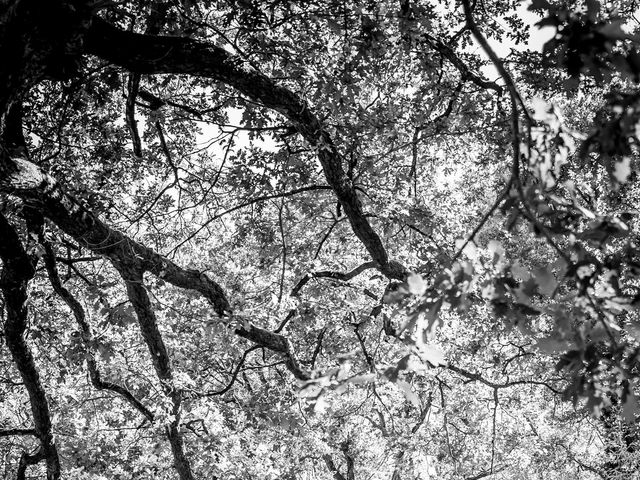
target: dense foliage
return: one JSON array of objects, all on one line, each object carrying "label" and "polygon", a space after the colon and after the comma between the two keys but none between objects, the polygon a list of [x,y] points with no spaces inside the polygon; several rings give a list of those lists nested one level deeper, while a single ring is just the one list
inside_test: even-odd
[{"label": "dense foliage", "polygon": [[[535,479],[626,479],[640,476],[640,384],[640,226],[638,221],[640,118],[640,32],[636,1],[492,0],[311,1],[280,0],[162,1],[1,0],[0,9],[0,286],[2,293],[0,357],[0,465],[5,478],[132,479]],[[528,47],[534,22],[555,32],[542,50]]]}]

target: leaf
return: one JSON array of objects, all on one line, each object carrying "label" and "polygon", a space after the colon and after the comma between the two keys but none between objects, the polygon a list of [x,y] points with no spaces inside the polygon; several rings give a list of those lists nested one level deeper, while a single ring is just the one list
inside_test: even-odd
[{"label": "leaf", "polygon": [[405,396],[405,398],[417,408],[419,408],[421,404],[418,396],[412,389],[409,383],[405,381],[401,380],[397,380],[395,383]]},{"label": "leaf", "polygon": [[511,271],[514,278],[517,278],[523,281],[527,280],[531,277],[531,273],[524,267],[518,262],[514,262],[512,266],[511,267]]},{"label": "leaf", "polygon": [[499,264],[502,260],[505,254],[504,248],[500,242],[495,240],[491,240],[487,246],[488,251],[492,254],[492,261],[494,265]]},{"label": "leaf", "polygon": [[375,381],[377,377],[377,374],[373,373],[369,373],[367,374],[358,375],[348,378],[347,382],[355,384],[366,384],[371,383]]},{"label": "leaf", "polygon": [[416,273],[411,273],[407,279],[407,283],[409,292],[415,295],[420,296],[424,294],[427,288],[427,285],[422,276]]},{"label": "leaf", "polygon": [[598,28],[597,31],[601,34],[609,38],[616,40],[623,40],[629,37],[622,28],[625,22],[625,21],[621,19],[619,20],[615,20],[609,23]]},{"label": "leaf", "polygon": [[551,4],[546,0],[532,0],[531,4],[528,8],[528,10],[548,10],[551,8]]},{"label": "leaf", "polygon": [[615,179],[618,183],[625,183],[629,177],[631,173],[631,160],[629,156],[624,156],[621,161],[615,162],[612,174]]},{"label": "leaf", "polygon": [[303,398],[317,398],[322,392],[322,388],[317,385],[310,383],[300,389],[298,393],[298,397]]},{"label": "leaf", "polygon": [[431,306],[425,315],[425,319],[427,320],[427,325],[426,329],[430,334],[435,331],[435,327],[439,318],[439,313],[443,303],[443,299],[441,298],[434,302]]},{"label": "leaf", "polygon": [[420,359],[427,362],[435,367],[439,366],[443,366],[447,364],[445,359],[444,354],[441,350],[437,348],[427,344],[423,344],[416,347],[416,352]]}]

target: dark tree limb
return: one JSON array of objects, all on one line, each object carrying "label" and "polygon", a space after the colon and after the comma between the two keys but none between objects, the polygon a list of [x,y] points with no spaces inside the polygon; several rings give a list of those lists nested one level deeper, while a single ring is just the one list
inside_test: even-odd
[{"label": "dark tree limb", "polygon": [[344,441],[341,445],[341,450],[344,456],[346,461],[347,473],[346,480],[355,480],[355,465],[353,456],[349,450],[349,443]]},{"label": "dark tree limb", "polygon": [[96,254],[107,257],[117,266],[134,266],[144,272],[149,272],[178,287],[198,291],[212,304],[216,313],[221,316],[230,313],[229,304],[221,287],[205,275],[197,271],[184,269],[165,257],[135,241],[104,223],[92,212],[64,191],[52,177],[44,173],[34,164],[26,160],[18,158],[12,159],[5,157],[0,163],[0,171],[2,165],[11,165],[7,170],[13,172],[5,176],[0,173],[0,191],[18,196],[29,206],[51,220],[65,233],[76,240],[79,244]]},{"label": "dark tree limb", "polygon": [[342,157],[329,134],[307,104],[298,95],[274,82],[222,48],[186,38],[145,35],[124,31],[113,26],[95,16],[85,40],[86,52],[138,74],[186,74],[214,79],[230,85],[253,100],[284,115],[316,151],[328,183],[332,187],[348,218],[354,231],[382,272],[390,278],[403,279],[407,271],[399,263],[390,261],[381,240],[366,217],[352,181],[343,167]]},{"label": "dark tree limb", "polygon": [[207,392],[198,396],[214,396],[221,395],[229,391],[234,384],[244,364],[249,353],[258,349],[261,348],[258,344],[246,349],[232,374],[231,378],[226,386],[220,390]]},{"label": "dark tree limb", "polygon": [[126,285],[128,297],[136,313],[141,333],[149,351],[155,371],[160,381],[164,394],[171,399],[173,406],[172,410],[173,420],[166,426],[166,431],[173,454],[175,468],[179,475],[181,480],[194,480],[189,461],[185,453],[183,437],[179,427],[180,421],[182,394],[174,384],[170,358],[157,324],[157,319],[147,292],[143,284],[143,276],[140,269],[119,267],[118,269]]},{"label": "dark tree limb", "polygon": [[328,469],[332,474],[335,480],[347,480],[345,476],[341,473],[333,461],[333,460],[330,454],[325,454],[324,456],[323,454],[323,459]]},{"label": "dark tree limb", "polygon": [[28,429],[24,428],[15,428],[11,429],[6,429],[0,430],[0,437],[17,436],[24,436],[31,435],[36,436],[36,430],[32,428]]},{"label": "dark tree limb", "polygon": [[[138,92],[138,97],[142,100],[148,103],[147,107],[152,110],[157,110],[166,105],[172,106],[172,107],[183,110],[195,116],[201,120],[203,116],[202,113],[198,110],[190,106],[163,99],[148,91],[140,89]],[[144,106],[146,106],[140,102],[137,104]]]},{"label": "dark tree limb", "polygon": [[502,95],[503,91],[502,87],[495,82],[487,80],[480,75],[472,71],[456,53],[451,47],[438,39],[426,33],[423,36],[425,40],[433,49],[437,51],[445,58],[460,72],[462,80],[471,82],[484,89],[494,90],[498,95]]},{"label": "dark tree limb", "polygon": [[310,367],[312,369],[314,369],[317,358],[320,353],[322,349],[322,344],[324,337],[325,334],[327,330],[327,329],[326,325],[320,332],[318,335],[315,348],[311,358]]},{"label": "dark tree limb", "polygon": [[91,382],[96,389],[101,390],[109,390],[119,395],[127,401],[151,422],[153,421],[154,417],[150,410],[143,405],[129,390],[122,386],[102,379],[95,357],[95,353],[93,347],[93,334],[90,326],[86,318],[85,310],[81,304],[61,282],[57,269],[54,252],[52,246],[42,238],[41,243],[45,250],[44,260],[49,279],[52,286],[57,295],[65,302],[72,312],[81,331],[82,338],[87,355],[86,356],[87,366]]},{"label": "dark tree limb", "polygon": [[60,463],[53,435],[49,405],[31,352],[25,340],[24,335],[27,328],[27,285],[34,276],[36,263],[26,252],[16,232],[4,216],[0,214],[0,257],[3,264],[2,273],[0,277],[0,288],[4,297],[6,316],[4,327],[4,336],[15,365],[20,374],[29,397],[36,435],[40,443],[40,453],[36,458],[27,455],[22,457],[19,468],[24,464],[23,471],[30,465],[42,459],[46,460],[47,480],[56,480],[60,478]]},{"label": "dark tree limb", "polygon": [[137,122],[135,115],[135,111],[136,99],[138,94],[140,82],[140,74],[136,73],[131,73],[128,78],[127,88],[126,111],[127,124],[131,135],[133,146],[133,150],[135,157],[142,157],[142,149],[140,136],[138,131]]},{"label": "dark tree limb", "polygon": [[282,354],[285,358],[285,365],[297,379],[305,381],[310,379],[311,377],[301,366],[294,349],[290,341],[286,336],[269,331],[252,325],[248,323],[238,325],[235,331],[236,334],[270,350]]},{"label": "dark tree limb", "polygon": [[38,463],[45,458],[44,452],[42,447],[40,447],[33,453],[23,452],[20,458],[16,474],[16,480],[25,480],[26,476],[26,470],[28,466],[37,464]]}]

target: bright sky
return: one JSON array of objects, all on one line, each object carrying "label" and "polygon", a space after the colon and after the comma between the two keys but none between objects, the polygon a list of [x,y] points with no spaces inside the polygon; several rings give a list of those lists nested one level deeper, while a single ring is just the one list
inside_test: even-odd
[{"label": "bright sky", "polygon": [[[530,0],[522,3],[516,11],[526,24],[530,25],[530,35],[527,45],[516,45],[511,41],[497,42],[491,38],[487,40],[499,57],[504,58],[514,49],[519,51],[530,50],[541,52],[545,43],[555,35],[556,29],[552,27],[544,27],[541,29],[534,25],[543,18],[533,12],[529,11],[528,8],[531,3]],[[494,66],[490,64],[480,69],[483,75],[492,80],[499,80],[499,75]],[[476,42],[473,51],[482,55],[488,59]],[[508,29],[508,25],[504,22],[503,26]]]}]

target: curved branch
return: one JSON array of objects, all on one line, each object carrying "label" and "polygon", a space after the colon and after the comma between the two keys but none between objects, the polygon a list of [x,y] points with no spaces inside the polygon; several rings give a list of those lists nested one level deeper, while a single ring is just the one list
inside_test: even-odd
[{"label": "curved branch", "polygon": [[477,381],[496,390],[518,385],[539,385],[545,387],[556,394],[562,394],[563,392],[543,381],[535,380],[520,380],[508,381],[503,383],[499,383],[488,380],[481,375],[480,374],[471,372],[463,368],[449,364],[446,368],[466,378],[472,382]]},{"label": "curved branch", "polygon": [[285,336],[250,324],[246,322],[242,322],[235,330],[236,334],[270,350],[282,354],[285,358],[285,364],[295,377],[300,380],[306,381],[311,378],[310,374],[303,370],[291,343],[289,339]]},{"label": "curved branch", "polygon": [[87,354],[86,358],[88,371],[91,382],[96,389],[113,391],[122,397],[145,416],[151,423],[154,418],[153,414],[130,392],[122,386],[111,382],[102,380],[100,372],[99,372],[92,345],[94,341],[91,327],[86,319],[84,308],[77,299],[73,296],[69,290],[62,285],[58,272],[55,259],[55,254],[52,247],[48,242],[40,239],[45,251],[44,259],[45,265],[51,285],[58,296],[60,296],[71,310],[82,333],[82,338]]},{"label": "curved branch", "polygon": [[481,88],[494,90],[498,95],[502,95],[503,91],[502,87],[495,82],[487,80],[480,75],[472,71],[463,61],[450,46],[430,35],[425,33],[424,37],[428,44],[437,51],[444,57],[460,72],[462,80],[469,80]]},{"label": "curved branch", "polygon": [[352,271],[345,273],[330,271],[320,271],[307,274],[300,280],[298,282],[293,289],[290,295],[295,297],[299,295],[301,289],[313,278],[329,278],[342,281],[348,281],[360,274],[368,269],[377,267],[376,262],[365,262],[352,270]]},{"label": "curved branch", "polygon": [[255,345],[245,350],[232,375],[231,378],[225,387],[219,390],[207,392],[199,395],[200,396],[205,396],[205,397],[221,395],[229,391],[234,384],[244,364],[249,353],[258,349],[262,347],[259,345]]},{"label": "curved branch", "polygon": [[199,271],[184,269],[165,257],[105,224],[100,218],[63,190],[53,177],[45,173],[33,163],[21,158],[10,159],[6,157],[0,160],[0,190],[18,196],[29,206],[37,210],[52,221],[65,233],[92,252],[109,258],[114,265],[122,267],[134,266],[144,272],[149,272],[177,287],[198,291],[210,302],[219,316],[227,315],[230,311],[229,303],[220,285]]},{"label": "curved branch", "polygon": [[27,254],[16,232],[3,215],[0,215],[0,258],[3,264],[0,285],[5,302],[6,318],[4,325],[5,340],[17,369],[20,374],[29,397],[36,435],[40,442],[40,452],[36,457],[25,453],[21,458],[19,468],[23,478],[27,466],[34,464],[43,459],[47,462],[47,480],[57,480],[60,476],[60,463],[53,435],[51,417],[48,403],[33,356],[24,336],[27,326],[27,285],[35,274],[35,262]]},{"label": "curved branch", "polygon": [[284,115],[316,151],[328,183],[332,188],[341,204],[355,234],[367,249],[373,260],[377,262],[382,273],[391,278],[402,279],[407,271],[396,262],[389,262],[389,258],[380,238],[366,218],[352,181],[343,168],[343,159],[329,134],[323,127],[319,119],[314,115],[305,101],[288,89],[278,85],[269,78],[253,69],[242,60],[219,47],[186,38],[145,35],[123,31],[96,17],[89,29],[85,45],[86,51],[132,72],[143,74],[186,74],[211,78],[233,87],[250,98]]},{"label": "curved branch", "polygon": [[34,453],[27,453],[26,451],[22,453],[19,462],[16,474],[16,480],[25,480],[26,474],[26,470],[28,466],[37,464],[45,457],[43,448],[39,447]]}]

